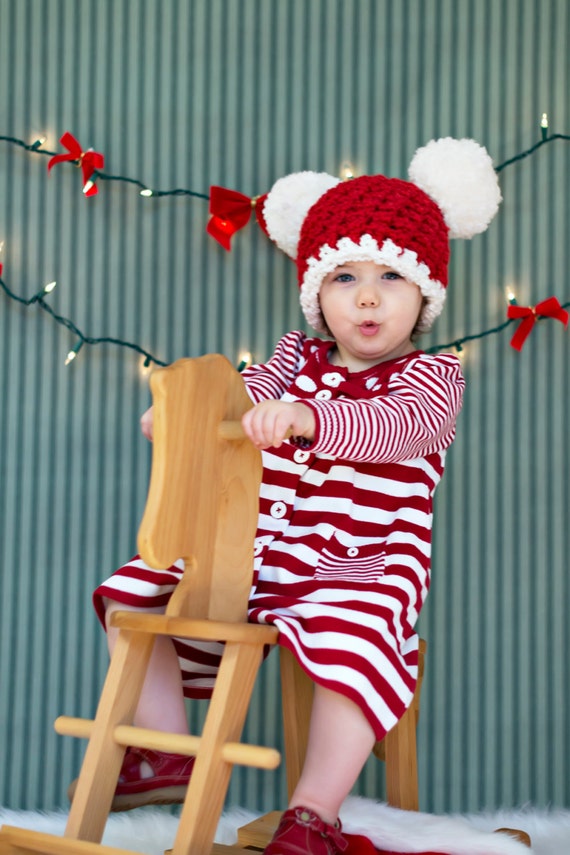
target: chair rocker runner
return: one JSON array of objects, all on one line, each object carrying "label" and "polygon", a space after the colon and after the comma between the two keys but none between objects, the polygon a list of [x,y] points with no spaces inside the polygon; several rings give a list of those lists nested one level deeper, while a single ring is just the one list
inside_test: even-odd
[{"label": "chair rocker runner", "polygon": [[[238,848],[213,844],[234,763],[273,770],[281,759],[276,749],[242,744],[240,738],[264,647],[279,642],[276,627],[247,623],[248,596],[250,592],[262,457],[242,432],[240,418],[251,405],[241,377],[223,356],[209,355],[193,359],[183,359],[153,373],[151,382],[154,404],[154,434],[152,468],[147,502],[139,532],[138,547],[144,562],[160,569],[183,557],[185,571],[163,615],[122,611],[114,614],[111,622],[120,630],[94,721],[60,716],[54,724],[58,733],[89,739],[63,837],[5,826],[0,829],[0,855],[34,852],[58,855],[120,855],[121,851],[100,845],[127,745],[196,757],[172,851],[174,855],[207,855],[241,851],[239,846],[264,848],[280,815],[277,811],[241,830]],[[139,728],[132,724],[154,641],[157,635],[225,642],[223,656],[201,736],[179,735]],[[415,738],[424,651],[423,641],[420,650],[420,676],[413,703],[405,716],[374,751],[386,761],[387,799],[393,806],[418,810],[418,800]],[[301,771],[307,742],[313,684],[291,654],[280,647],[287,787],[291,795]]]}]

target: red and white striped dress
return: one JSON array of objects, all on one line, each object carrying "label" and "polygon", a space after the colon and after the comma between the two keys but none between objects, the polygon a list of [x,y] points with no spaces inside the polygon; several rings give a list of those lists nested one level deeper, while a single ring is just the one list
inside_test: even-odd
[{"label": "red and white striped dress", "polygon": [[[313,443],[306,450],[289,442],[265,452],[249,620],[277,625],[280,631],[280,643],[290,648],[315,682],[346,695],[360,706],[380,740],[397,721],[412,701],[417,675],[418,638],[413,629],[429,588],[433,494],[444,469],[445,454],[455,435],[455,421],[461,406],[464,383],[458,359],[450,354],[428,355],[418,351],[353,374],[327,360],[334,343],[309,338],[300,331],[283,336],[269,362],[242,372],[251,400],[278,399],[304,402],[314,410],[317,428]],[[182,573],[182,565],[156,572],[136,557],[96,589],[93,602],[103,621],[103,597],[141,608],[165,605]],[[221,646],[175,640],[187,697],[210,696]]]}]

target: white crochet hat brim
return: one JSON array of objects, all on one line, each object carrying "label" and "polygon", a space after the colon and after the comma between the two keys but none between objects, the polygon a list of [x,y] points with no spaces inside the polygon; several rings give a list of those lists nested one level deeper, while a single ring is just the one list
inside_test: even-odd
[{"label": "white crochet hat brim", "polygon": [[309,324],[317,331],[326,334],[328,331],[320,308],[319,293],[324,278],[338,266],[351,261],[369,261],[389,267],[406,279],[418,285],[421,293],[427,300],[416,329],[418,333],[428,331],[435,320],[442,311],[446,295],[446,290],[442,283],[431,278],[427,265],[419,262],[415,252],[398,247],[391,239],[386,239],[380,248],[375,239],[365,233],[357,244],[349,238],[341,238],[335,248],[326,244],[320,248],[318,257],[310,257],[307,261],[307,268],[301,284],[300,302],[304,314]]}]

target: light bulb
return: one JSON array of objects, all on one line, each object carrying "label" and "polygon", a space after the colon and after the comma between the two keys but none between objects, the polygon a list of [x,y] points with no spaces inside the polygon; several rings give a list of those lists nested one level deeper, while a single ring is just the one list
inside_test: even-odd
[{"label": "light bulb", "polygon": [[456,355],[461,362],[463,363],[466,357],[466,350],[465,346],[458,342],[458,343],[455,344]]},{"label": "light bulb", "polygon": [[146,377],[151,374],[153,368],[151,360],[148,356],[142,355],[139,362],[139,373],[141,377]]},{"label": "light bulb", "polygon": [[238,367],[237,369],[239,373],[251,365],[253,361],[252,353],[248,351],[242,351],[238,356]]},{"label": "light bulb", "polygon": [[340,176],[342,180],[347,180],[351,179],[355,177],[354,170],[353,166],[351,162],[345,159],[341,166],[340,172]]},{"label": "light bulb", "polygon": [[84,342],[80,339],[74,347],[68,353],[65,362],[66,366],[70,364],[76,357]]},{"label": "light bulb", "polygon": [[47,138],[44,134],[34,135],[33,140],[30,147],[34,150],[40,149],[39,148],[46,143]]}]

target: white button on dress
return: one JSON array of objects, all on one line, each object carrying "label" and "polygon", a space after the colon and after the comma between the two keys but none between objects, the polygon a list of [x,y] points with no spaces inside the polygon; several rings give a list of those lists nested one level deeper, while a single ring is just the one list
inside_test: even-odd
[{"label": "white button on dress", "polygon": [[272,504],[270,508],[270,515],[276,519],[280,519],[284,517],[287,509],[285,503],[278,501]]}]

